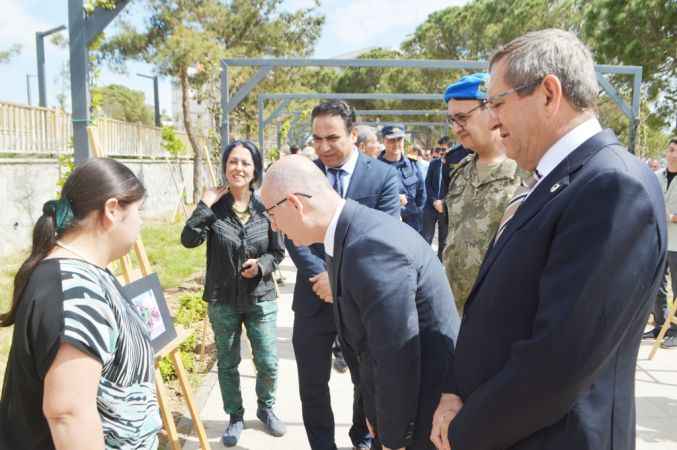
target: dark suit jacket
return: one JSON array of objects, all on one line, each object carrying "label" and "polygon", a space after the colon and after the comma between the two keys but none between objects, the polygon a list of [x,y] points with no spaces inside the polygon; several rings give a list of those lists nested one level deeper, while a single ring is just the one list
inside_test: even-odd
[{"label": "dark suit jacket", "polygon": [[446,188],[445,187],[442,179],[443,175],[443,158],[438,158],[431,161],[427,173],[425,181],[426,189],[426,207],[432,209],[433,209],[433,202],[437,200],[444,200]]},{"label": "dark suit jacket", "polygon": [[[380,161],[367,157],[360,152],[355,169],[351,177],[346,197],[354,200],[368,207],[380,210],[393,216],[399,218],[400,214],[399,189],[399,178],[395,169]],[[308,279],[326,270],[324,248],[323,244],[317,244],[307,247],[303,246],[297,247],[287,238],[285,243],[290,256],[297,268],[297,274],[292,309],[298,314],[305,316],[312,316],[325,309],[330,315],[331,305],[324,302],[316,296]],[[319,159],[315,161],[322,172],[327,171]]]},{"label": "dark suit jacket", "polygon": [[608,130],[591,137],[544,178],[518,210],[495,245],[489,249],[467,303],[456,350],[454,368],[447,390],[459,394],[465,403],[448,430],[454,450],[574,450],[630,450],[635,448],[634,376],[640,337],[655,297],[665,264],[666,244],[666,221],[662,195],[654,173],[621,146],[613,133]]},{"label": "dark suit jacket", "polygon": [[442,266],[432,249],[415,230],[398,220],[376,211],[347,200],[336,227],[334,255],[329,265],[337,327],[343,343],[351,348],[359,361],[360,377],[359,387],[363,396],[366,415],[375,426],[380,441],[389,448],[432,449],[429,438],[432,416],[442,390],[445,374],[453,357],[453,345],[460,322],[451,291]]}]

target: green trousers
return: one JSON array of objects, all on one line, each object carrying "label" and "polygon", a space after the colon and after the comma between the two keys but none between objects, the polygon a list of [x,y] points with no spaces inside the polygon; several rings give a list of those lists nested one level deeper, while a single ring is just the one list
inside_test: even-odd
[{"label": "green trousers", "polygon": [[238,366],[241,360],[240,343],[242,324],[244,324],[252,349],[254,364],[257,372],[256,391],[259,407],[270,408],[274,405],[277,377],[278,364],[276,340],[277,301],[264,301],[250,306],[243,310],[227,304],[217,303],[208,303],[208,314],[215,336],[219,383],[225,412],[230,415],[243,415],[244,411],[240,385]]}]

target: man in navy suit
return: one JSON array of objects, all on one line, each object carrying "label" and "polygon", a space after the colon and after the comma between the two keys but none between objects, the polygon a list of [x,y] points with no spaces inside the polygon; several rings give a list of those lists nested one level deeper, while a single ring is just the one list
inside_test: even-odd
[{"label": "man in navy suit", "polygon": [[499,129],[509,158],[534,175],[509,203],[466,304],[452,370],[435,416],[432,437],[438,447],[459,450],[631,450],[635,448],[634,378],[639,342],[664,270],[667,240],[665,211],[661,190],[654,174],[620,144],[613,132],[602,129],[594,113],[599,90],[591,53],[573,33],[551,29],[528,33],[500,48],[491,60],[487,105],[492,112],[491,129]]},{"label": "man in navy suit", "polygon": [[[294,320],[292,340],[296,358],[304,424],[312,450],[335,450],[334,421],[328,384],[331,371],[332,345],[337,333],[333,318],[331,304],[333,300],[326,267],[324,249],[321,243],[310,246],[296,246],[287,239],[287,249],[298,270],[293,300]],[[342,198],[350,198],[368,207],[380,210],[395,217],[399,217],[400,210],[398,173],[386,164],[361,154],[355,146],[354,111],[344,101],[332,101],[316,105],[311,114],[314,145],[318,158],[316,164]],[[371,438],[364,419],[364,413],[358,390],[354,390],[353,423],[349,433],[355,449],[367,449],[371,447]],[[353,355],[345,350],[344,355],[350,367]],[[357,385],[358,373],[351,370],[352,381]]]},{"label": "man in navy suit", "polygon": [[438,231],[438,257],[441,261],[448,230],[448,223],[446,215],[444,202],[446,191],[443,181],[443,167],[444,161],[443,156],[431,160],[425,180],[426,192],[426,201],[423,213],[422,235],[427,242],[431,243],[434,236],[436,223]]},{"label": "man in navy suit", "polygon": [[433,449],[430,434],[433,413],[441,394],[446,375],[453,360],[453,344],[460,321],[442,265],[431,248],[416,231],[398,219],[339,196],[331,187],[322,173],[310,161],[291,156],[272,164],[260,192],[274,229],[283,231],[296,245],[324,244],[334,302],[333,310],[343,348],[356,356],[349,361],[352,370],[356,369],[351,360],[359,363],[359,386],[370,427],[379,442],[374,448],[420,450]]}]

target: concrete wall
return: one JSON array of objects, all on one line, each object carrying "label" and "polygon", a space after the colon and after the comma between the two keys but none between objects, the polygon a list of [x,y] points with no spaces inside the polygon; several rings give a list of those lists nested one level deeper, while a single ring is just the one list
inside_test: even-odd
[{"label": "concrete wall", "polygon": [[[56,198],[57,182],[59,178],[59,167],[56,159],[0,159],[0,237],[0,256],[30,247],[33,225],[41,215],[44,202]],[[165,216],[174,212],[179,200],[179,193],[168,164],[163,160],[139,160],[117,159],[130,167],[143,182],[146,187],[148,194],[144,207],[144,217],[149,218]],[[174,164],[176,181],[180,184],[178,169],[180,165],[188,200],[192,199],[192,161],[183,161],[178,165]]]}]

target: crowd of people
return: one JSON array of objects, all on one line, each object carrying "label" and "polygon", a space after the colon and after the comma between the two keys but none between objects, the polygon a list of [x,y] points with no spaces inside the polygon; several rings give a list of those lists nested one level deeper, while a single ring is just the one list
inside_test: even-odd
[{"label": "crowd of people", "polygon": [[[554,29],[528,33],[499,48],[491,58],[489,73],[474,73],[452,81],[441,95],[457,145],[445,137],[429,152],[415,146],[405,152],[406,128],[396,124],[377,129],[355,125],[354,110],[344,101],[320,102],[311,113],[314,160],[297,146],[264,172],[261,152],[251,141],[237,140],[225,147],[221,161],[225,185],[206,190],[180,235],[182,245],[191,248],[207,243],[204,295],[216,343],[219,384],[225,413],[230,417],[221,438],[224,446],[236,446],[246,425],[238,369],[243,324],[251,344],[256,372],[257,415],[270,435],[283,436],[287,427],[274,411],[278,374],[275,271],[287,252],[297,269],[293,297],[293,337],[303,422],[311,450],[337,450],[329,384],[333,360],[348,368],[353,385],[353,415],[349,435],[354,449],[463,450],[631,450],[635,448],[634,375],[640,339],[655,339],[666,318],[669,279],[676,290],[677,252],[677,138],[671,140],[666,153],[667,168],[654,173],[621,145],[612,131],[602,129],[595,112],[598,88],[592,54],[572,33]],[[68,178],[59,200],[47,202],[35,227],[32,252],[15,277],[12,309],[0,317],[0,326],[15,325],[0,406],[0,448],[30,449],[155,449],[161,424],[153,380],[153,353],[144,323],[106,266],[129,251],[141,228],[139,212],[146,192],[140,180],[122,163],[101,157],[82,164]],[[673,326],[663,347],[675,347],[677,332]],[[651,311],[656,327],[644,332]],[[430,244],[437,233],[437,254]]]}]

